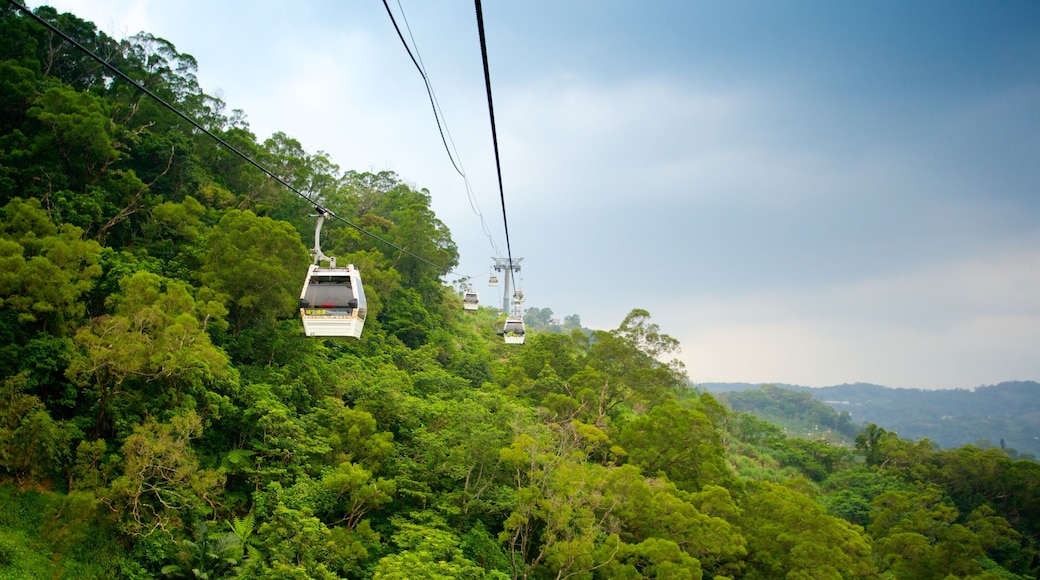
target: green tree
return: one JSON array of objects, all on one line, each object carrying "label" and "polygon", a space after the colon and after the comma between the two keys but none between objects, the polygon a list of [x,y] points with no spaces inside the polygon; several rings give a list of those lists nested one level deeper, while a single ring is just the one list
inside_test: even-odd
[{"label": "green tree", "polygon": [[40,124],[42,130],[38,132],[33,144],[33,154],[44,161],[62,162],[70,180],[69,187],[81,191],[89,184],[98,184],[103,173],[119,158],[119,152],[114,141],[115,125],[112,120],[108,102],[92,93],[82,92],[65,85],[55,85],[46,90],[28,112],[28,116]]},{"label": "green tree", "polygon": [[411,442],[416,461],[410,466],[409,477],[425,479],[435,493],[439,494],[442,509],[449,510],[464,519],[472,516],[499,513],[505,508],[503,488],[508,484],[501,462],[499,451],[511,442],[515,425],[529,419],[527,414],[501,393],[477,391],[443,399],[434,397],[421,404],[414,413],[421,419],[421,426],[414,432]]},{"label": "green tree", "polygon": [[699,561],[684,552],[674,541],[658,538],[649,538],[639,543],[631,545],[623,545],[617,553],[604,567],[594,571],[597,578],[616,580],[620,579],[699,580],[704,576]]},{"label": "green tree", "polygon": [[598,391],[598,408],[601,416],[609,413],[622,403],[644,406],[662,402],[674,396],[687,383],[682,363],[676,359],[664,363],[661,358],[677,351],[679,347],[677,340],[661,332],[658,325],[649,322],[650,315],[646,310],[636,309],[628,314],[617,329],[609,332],[597,331],[593,333],[591,349],[588,360],[589,369],[601,373],[605,381]]},{"label": "green tree", "polygon": [[348,461],[342,463],[334,470],[324,475],[320,482],[320,486],[327,496],[329,519],[333,525],[342,524],[348,530],[354,530],[367,512],[384,507],[391,502],[396,491],[396,486],[393,481],[382,478],[375,478],[370,472],[359,465]]},{"label": "green tree", "polygon": [[212,344],[206,331],[207,324],[220,322],[224,311],[220,302],[195,300],[186,285],[144,271],[123,280],[121,294],[113,298],[116,313],[99,317],[76,334],[75,341],[78,350],[66,371],[67,377],[88,391],[96,409],[95,432],[101,433],[113,404],[120,403],[130,416],[120,413],[110,418],[115,422],[125,423],[145,413],[162,414],[172,409],[201,407],[216,415],[235,379],[226,355]]},{"label": "green tree", "polygon": [[549,573],[559,578],[581,575],[605,566],[622,549],[618,536],[608,533],[615,520],[613,514],[619,502],[605,493],[607,468],[585,460],[587,446],[591,443],[585,432],[572,423],[517,436],[509,447],[501,450],[501,457],[514,471],[516,490],[516,507],[504,522],[499,538],[508,547],[513,579],[537,577]]},{"label": "green tree", "polygon": [[237,576],[242,562],[245,556],[245,548],[239,535],[232,531],[221,533],[211,533],[205,521],[199,521],[195,527],[194,539],[183,538],[178,541],[181,551],[176,555],[180,563],[163,566],[161,573],[166,577],[214,580]]},{"label": "green tree", "polygon": [[0,57],[0,135],[10,136],[12,131],[21,127],[25,120],[27,111],[38,94],[36,86],[36,76],[33,70],[26,68],[13,60],[4,60]]},{"label": "green tree", "polygon": [[[537,333],[530,336],[526,339],[524,349],[518,354],[518,360],[528,378],[535,379],[540,375],[546,366],[551,367],[556,375],[563,380],[568,380],[583,366],[585,354],[584,348],[588,346],[576,342],[574,336],[558,334]],[[548,393],[538,392],[538,397],[543,396]]]},{"label": "green tree", "polygon": [[393,441],[393,433],[379,431],[374,417],[366,411],[349,407],[340,398],[326,397],[321,403],[321,408],[316,411],[320,433],[326,438],[330,451],[327,457],[327,463],[332,465],[350,461],[361,463],[378,472],[394,452]]},{"label": "green tree", "polygon": [[[958,521],[960,513],[946,502],[937,487],[911,491],[888,491],[876,497],[872,503],[871,522],[867,529],[875,539],[876,547],[885,569],[898,577],[910,577],[923,579],[976,576],[983,572],[978,560],[984,553],[984,547],[978,535]],[[987,521],[981,513],[974,518],[977,530],[992,534],[985,539],[988,547],[1004,539],[1013,540],[1007,529],[996,520]]]},{"label": "green tree", "polygon": [[[92,58],[60,36],[33,25],[37,42],[29,44],[35,51],[43,75],[55,77],[64,83],[72,86],[78,90],[85,91],[103,83],[105,78],[103,67]],[[69,13],[60,14],[51,6],[40,6],[33,13],[50,23],[83,46],[106,59],[112,59],[119,51],[118,43],[97,30],[96,26]]]},{"label": "green tree", "polygon": [[[441,275],[458,264],[458,251],[447,227],[438,219],[430,208],[431,196],[428,190],[415,190],[396,180],[393,175],[394,185],[383,193],[372,207],[371,211],[390,220],[393,225],[387,233],[388,240],[412,255],[390,248],[378,248],[392,257],[392,267],[402,274],[402,284],[409,287],[418,286],[421,279],[435,280]],[[413,256],[422,256],[422,260]]]},{"label": "green tree", "polygon": [[927,438],[914,442],[899,438],[894,433],[890,433],[877,443],[877,453],[882,459],[881,467],[892,472],[901,473],[910,478],[930,479],[926,471],[931,469],[931,460],[938,447]]},{"label": "green tree", "polygon": [[227,296],[235,335],[253,320],[265,318],[281,318],[291,315],[298,302],[299,290],[302,286],[307,256],[298,234],[288,223],[257,216],[250,211],[231,210],[225,214],[205,239],[209,248],[201,273],[202,282]]},{"label": "green tree", "polygon": [[243,469],[244,475],[248,478],[251,489],[265,489],[271,485],[283,481],[290,484],[315,468],[311,464],[312,458],[329,456],[333,450],[328,430],[318,428],[316,420],[327,415],[320,413],[314,415],[302,414],[292,405],[283,400],[284,388],[265,383],[249,383],[244,385],[235,400],[237,413],[229,422],[238,428],[242,449],[251,452],[251,464]]},{"label": "green tree", "polygon": [[766,482],[755,482],[742,506],[741,527],[747,540],[747,568],[744,578],[753,579],[783,578],[804,580],[862,578],[874,575],[869,538],[860,527],[830,516],[813,500],[784,486]]},{"label": "green tree", "polygon": [[379,315],[378,319],[387,332],[394,335],[403,343],[410,348],[418,348],[427,342],[434,327],[434,320],[424,303],[418,291],[408,288],[399,287],[391,294]]},{"label": "green tree", "polygon": [[860,526],[867,526],[870,520],[871,504],[874,499],[887,491],[906,490],[908,485],[894,474],[883,471],[869,469],[862,466],[839,471],[830,475],[821,485],[824,492],[823,502],[830,514],[844,519]]},{"label": "green tree", "polygon": [[39,397],[23,392],[25,374],[20,375],[0,381],[0,399],[5,403],[0,408],[0,468],[20,482],[37,481],[58,474],[58,468],[69,464],[71,441],[80,434],[76,430],[64,422],[55,421],[48,412]]},{"label": "green tree", "polygon": [[561,328],[565,332],[569,333],[575,331],[583,331],[579,314],[570,314],[572,315],[565,316]]},{"label": "green tree", "polygon": [[[263,153],[260,157],[260,162],[284,181],[308,197],[321,203],[326,199],[333,196],[333,191],[339,186],[340,168],[329,160],[328,154],[320,151],[313,155],[308,153],[299,141],[290,137],[282,132],[276,132],[263,143]],[[282,197],[281,185],[277,194]],[[270,201],[275,202],[273,194]],[[299,208],[290,206],[294,211]]]},{"label": "green tree", "polygon": [[[618,534],[626,546],[636,545],[655,538],[673,543],[687,555],[697,561],[697,566],[710,576],[723,576],[739,570],[740,563],[747,554],[744,540],[736,525],[739,509],[728,490],[722,487],[710,485],[695,493],[684,492],[666,479],[644,477],[633,465],[625,465],[609,471],[607,494],[618,502],[614,513],[619,523]],[[624,550],[621,557],[624,561]]]},{"label": "green tree", "polygon": [[202,435],[202,420],[193,411],[182,415],[174,416],[169,423],[160,423],[150,418],[134,429],[133,433],[127,437],[122,446],[123,464],[122,475],[116,478],[101,499],[122,518],[122,530],[133,536],[149,535],[159,530],[170,531],[180,528],[184,519],[193,515],[205,515],[223,487],[224,477],[221,471],[201,468],[189,441]]},{"label": "green tree", "polygon": [[662,474],[681,488],[690,491],[696,491],[706,484],[719,484],[727,482],[730,477],[719,435],[710,420],[700,411],[684,407],[675,401],[653,407],[647,414],[636,416],[626,424],[618,440],[628,455],[629,461],[651,475]]},{"label": "green tree", "polygon": [[70,225],[56,226],[42,209],[38,199],[23,200],[17,198],[10,201],[3,209],[0,226],[0,304],[18,315],[18,321],[23,324],[30,324],[43,331],[59,335],[69,332],[84,320],[85,313],[83,298],[92,288],[101,271],[98,261],[101,248],[96,242],[81,240],[82,230]]},{"label": "green tree", "polygon": [[797,467],[806,477],[818,482],[822,481],[829,475],[848,465],[848,460],[851,454],[846,448],[820,441],[814,441],[791,437],[775,442],[772,446],[773,454],[783,465]]},{"label": "green tree", "polygon": [[553,314],[551,308],[542,308],[532,307],[525,310],[523,317],[524,322],[527,329],[541,332],[545,332],[549,331],[551,318]]},{"label": "green tree", "polygon": [[461,541],[448,527],[442,519],[428,512],[417,512],[408,518],[398,517],[390,518],[395,530],[390,539],[397,550],[379,560],[372,578],[379,580],[406,578],[418,580],[447,580],[458,579],[487,580],[498,579],[505,580],[508,576],[498,571],[487,571],[465,557],[460,547]]},{"label": "green tree", "polygon": [[881,445],[884,440],[895,437],[895,435],[872,423],[865,427],[863,432],[856,437],[855,444],[856,449],[864,455],[866,462],[868,466],[881,466],[884,460]]},{"label": "green tree", "polygon": [[152,208],[150,218],[142,227],[142,233],[149,238],[150,243],[146,245],[149,255],[160,258],[164,266],[161,272],[170,277],[191,281],[200,267],[205,249],[199,244],[208,228],[203,221],[207,210],[195,197],[188,196],[181,202],[163,202]]},{"label": "green tree", "polygon": [[340,577],[336,572],[338,561],[352,547],[347,543],[337,542],[339,538],[326,526],[306,509],[295,509],[278,503],[273,509],[266,521],[261,524],[256,534],[257,551],[261,558],[251,558],[244,567],[243,576],[268,580],[290,578],[325,580],[336,580]]}]

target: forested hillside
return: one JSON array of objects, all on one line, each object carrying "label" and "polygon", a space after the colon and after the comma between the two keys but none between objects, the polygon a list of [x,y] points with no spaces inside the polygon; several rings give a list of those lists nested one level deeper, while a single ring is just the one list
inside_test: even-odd
[{"label": "forested hillside", "polygon": [[[928,439],[944,448],[953,448],[970,443],[982,447],[1000,447],[1013,456],[1035,459],[1040,456],[1040,384],[1030,381],[1019,381],[968,389],[944,390],[897,389],[862,383],[813,388],[790,385],[706,384],[704,388],[731,402],[737,409],[752,412],[761,417],[792,419],[802,415],[821,415],[820,404],[832,407],[835,418],[845,413],[857,428],[873,423],[899,433],[901,437],[913,440]],[[817,424],[827,423],[826,418],[819,417]],[[787,404],[782,410],[780,401]]]},{"label": "forested hillside", "polygon": [[781,388],[771,385],[764,385],[757,389],[737,390],[719,393],[718,399],[729,408],[738,411],[751,414],[781,426],[791,435],[812,439],[823,439],[836,444],[850,444],[862,429],[855,425],[849,412],[844,410],[840,413],[830,406],[816,399],[810,393]]},{"label": "forested hillside", "polygon": [[[531,329],[524,345],[503,345],[494,308],[465,312],[459,297],[440,277],[459,257],[450,233],[429,208],[432,192],[411,187],[395,174],[345,171],[284,133],[258,139],[244,117],[197,86],[194,59],[146,32],[122,41],[108,38],[92,24],[42,6],[37,13],[311,199],[305,200],[6,3],[0,9],[0,436],[0,578],[513,579],[1034,578],[1040,569],[1040,464],[1013,459],[999,449],[936,450],[870,424],[851,448],[786,436],[779,427],[724,406],[688,385],[683,366],[672,358],[680,345],[642,310],[635,309],[613,329],[584,332],[576,316],[551,330]],[[314,232],[313,201],[392,245],[337,220],[324,226],[323,251],[361,269],[368,300],[368,317],[361,340],[302,338],[297,304]]]}]

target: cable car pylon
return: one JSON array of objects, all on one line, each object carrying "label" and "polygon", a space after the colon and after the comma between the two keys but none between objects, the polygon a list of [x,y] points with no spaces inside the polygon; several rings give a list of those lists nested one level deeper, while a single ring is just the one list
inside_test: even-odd
[{"label": "cable car pylon", "polygon": [[[512,274],[520,271],[520,263],[524,258],[518,258],[511,260],[509,258],[495,257],[491,257],[494,262],[493,269],[498,272],[505,272],[503,276],[504,280],[503,301],[502,311],[508,314],[511,312],[510,303],[513,298],[511,288],[513,278]],[[492,279],[498,279],[492,273]],[[492,286],[497,284],[488,284]]]},{"label": "cable car pylon", "polygon": [[504,280],[503,303],[502,311],[506,313],[507,317],[500,333],[503,337],[506,344],[525,344],[525,327],[522,316],[523,291],[519,289],[511,292],[514,273],[520,270],[520,262],[523,258],[512,259],[497,257],[492,257],[495,262],[493,267],[495,271],[504,272]]}]

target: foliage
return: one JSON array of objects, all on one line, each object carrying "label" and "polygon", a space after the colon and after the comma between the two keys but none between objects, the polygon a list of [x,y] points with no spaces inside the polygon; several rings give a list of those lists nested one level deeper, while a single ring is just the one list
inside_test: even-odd
[{"label": "foliage", "polygon": [[150,419],[136,428],[123,444],[122,453],[124,458],[123,473],[112,482],[109,493],[102,500],[122,516],[124,529],[131,535],[149,535],[157,531],[169,531],[180,526],[183,518],[191,513],[207,514],[206,506],[221,489],[224,476],[218,471],[200,468],[189,441],[201,434],[201,420],[195,413],[189,413],[183,416],[175,416],[168,425]]},{"label": "foliage", "polygon": [[44,490],[30,491],[5,484],[0,486],[0,576],[7,578],[48,578],[59,577],[97,580],[118,577],[117,569],[127,556],[117,540],[114,528],[96,510],[97,504],[80,494],[64,495]]},{"label": "foliage", "polygon": [[745,578],[829,578],[833,579],[867,577],[873,574],[870,540],[859,527],[839,519],[828,517],[819,505],[797,491],[781,485],[763,482],[753,486],[740,522],[748,541],[748,554]]},{"label": "foliage", "polygon": [[656,406],[648,412],[629,421],[621,433],[619,442],[628,452],[629,461],[651,475],[662,474],[681,488],[690,491],[697,491],[707,484],[725,484],[729,475],[723,461],[723,450],[713,425],[707,417],[698,410],[686,408],[673,402]]},{"label": "foliage", "polygon": [[[860,383],[817,388],[781,385],[769,388],[784,392],[777,396],[790,400],[803,399],[808,394],[814,400],[805,404],[830,406],[836,413],[852,413],[857,427],[873,423],[899,433],[901,437],[912,440],[929,439],[947,450],[969,444],[979,447],[999,447],[1014,459],[1036,459],[1040,454],[1040,440],[1034,438],[1040,426],[1040,384],[1034,381],[1009,381],[997,384],[967,389],[948,389],[936,390],[886,387]],[[704,384],[706,389],[733,400],[760,399],[761,386],[744,384]],[[746,410],[774,422],[786,424],[805,411],[795,407],[785,408],[783,417],[759,412],[768,408],[756,405]],[[829,424],[825,421],[815,421],[821,431]],[[812,425],[800,424],[804,432]]]},{"label": "foliage", "polygon": [[201,269],[201,279],[203,283],[227,296],[236,334],[256,319],[285,317],[297,303],[296,282],[305,271],[299,265],[304,263],[305,253],[298,234],[289,224],[258,216],[249,211],[230,210],[210,232],[206,240],[208,251]]},{"label": "foliage", "polygon": [[858,434],[859,428],[853,424],[851,415],[846,411],[838,412],[828,405],[816,399],[807,392],[802,392],[781,388],[774,385],[764,385],[757,389],[751,389],[720,394],[720,399],[733,410],[752,414],[767,421],[785,426],[792,433],[806,433],[810,437],[827,439],[836,442],[850,441]]},{"label": "foliage", "polygon": [[[688,387],[684,366],[673,358],[680,345],[644,309],[634,309],[612,330],[584,330],[576,314],[555,325],[549,308],[527,310],[528,334],[523,348],[507,348],[495,333],[495,310],[466,311],[440,277],[459,260],[451,234],[430,208],[434,193],[405,184],[395,173],[345,171],[283,132],[259,142],[240,111],[231,112],[197,84],[195,59],[147,32],[116,43],[84,20],[41,6],[37,13],[118,64],[136,82],[142,83],[310,197],[293,197],[267,174],[226,150],[5,3],[0,14],[0,408],[0,577],[160,578],[677,578],[1036,577],[1040,534],[1040,466],[984,444],[941,451],[929,442],[901,439],[894,430],[868,424],[853,448],[787,436],[784,429]],[[296,302],[314,229],[311,202],[324,204],[350,223],[333,220],[323,229],[323,251],[361,270],[370,309],[361,341],[302,338]],[[752,402],[850,436],[848,416],[767,387],[744,397]]]}]

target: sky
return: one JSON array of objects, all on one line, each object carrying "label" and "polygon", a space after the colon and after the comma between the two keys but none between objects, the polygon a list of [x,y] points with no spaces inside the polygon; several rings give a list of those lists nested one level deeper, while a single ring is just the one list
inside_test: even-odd
[{"label": "sky", "polygon": [[816,387],[864,381],[899,388],[969,388],[1012,380],[1040,380],[1040,4],[1033,0],[939,1],[598,0],[486,2],[483,14],[502,178],[499,190],[473,2],[389,0],[390,9],[427,73],[464,180],[445,150],[422,78],[403,47],[383,4],[373,1],[52,0],[50,6],[81,16],[118,40],[146,30],[196,58],[202,89],[244,113],[258,140],[283,131],[312,153],[323,151],[343,170],[394,171],[405,184],[430,190],[433,209],[450,230],[462,256],[455,276],[469,276],[483,304],[502,304],[501,287],[487,287],[492,256],[506,256],[502,199],[513,259],[523,258],[517,280],[525,295],[524,307],[550,308],[558,319],[576,313],[585,327],[610,330],[638,307],[681,345],[680,358],[692,382],[790,383]]}]

